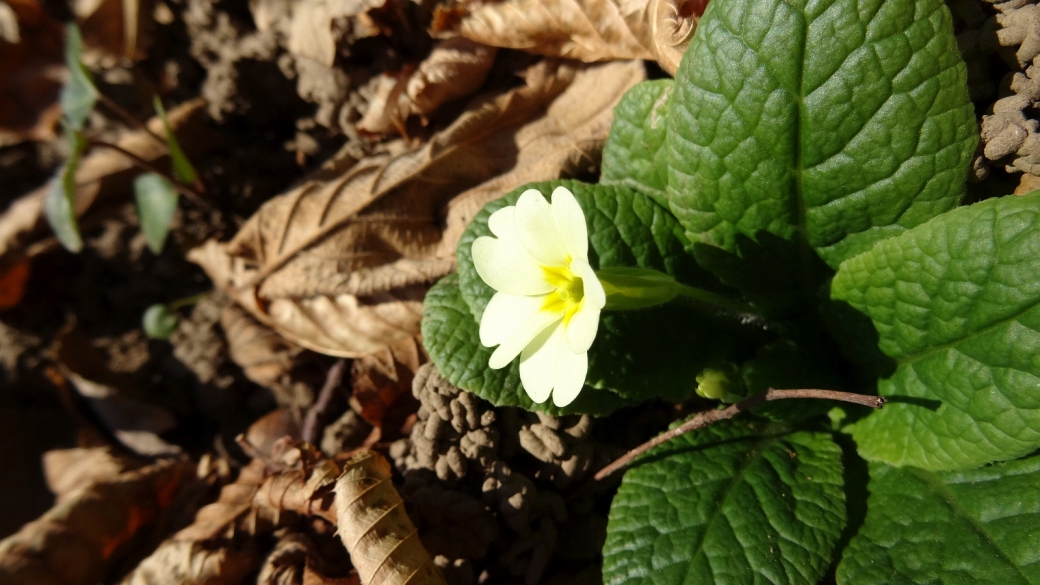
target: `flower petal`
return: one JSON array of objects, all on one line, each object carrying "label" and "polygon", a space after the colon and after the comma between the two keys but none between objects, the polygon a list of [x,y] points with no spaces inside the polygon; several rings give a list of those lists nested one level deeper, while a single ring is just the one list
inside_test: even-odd
[{"label": "flower petal", "polygon": [[540,311],[521,322],[503,338],[502,342],[489,359],[489,367],[493,369],[499,369],[509,364],[540,333],[548,327],[561,321],[561,314],[552,312]]},{"label": "flower petal", "polygon": [[536,317],[537,313],[541,311],[545,301],[545,296],[522,296],[498,292],[492,298],[486,307],[481,318],[479,328],[480,343],[486,347],[491,347],[501,344],[509,335],[513,331],[525,321]]},{"label": "flower petal", "polygon": [[555,226],[565,248],[572,258],[588,259],[588,233],[584,213],[574,196],[566,187],[560,186],[553,191],[551,206]]},{"label": "flower petal", "polygon": [[522,351],[519,370],[522,384],[529,397],[536,403],[542,403],[547,400],[555,384],[556,365],[558,357],[561,351],[568,351],[565,342],[562,327],[557,326],[545,329]]},{"label": "flower petal", "polygon": [[602,309],[606,303],[606,295],[602,284],[586,259],[577,258],[571,263],[570,268],[572,272],[581,278],[583,282],[584,300],[587,306],[594,309]]},{"label": "flower petal", "polygon": [[569,350],[575,353],[587,353],[596,336],[601,310],[590,308],[586,302],[571,318],[565,327],[566,339]]},{"label": "flower petal", "polygon": [[587,352],[573,353],[565,349],[557,357],[557,365],[555,377],[555,383],[552,395],[554,404],[558,407],[563,407],[568,405],[577,397],[584,385],[588,369],[588,356]]},{"label": "flower petal", "polygon": [[545,273],[521,247],[517,242],[484,236],[479,238],[473,243],[471,251],[474,265],[480,277],[495,290],[516,295],[533,295],[546,294],[555,288],[545,279]]},{"label": "flower petal", "polygon": [[524,250],[540,265],[553,267],[567,267],[570,261],[569,255],[559,236],[553,219],[551,206],[537,190],[531,189],[523,193],[517,201],[514,224],[517,237]]},{"label": "flower petal", "polygon": [[495,212],[489,217],[488,224],[489,229],[496,237],[506,240],[516,240],[516,235],[514,227],[516,206],[507,206]]}]

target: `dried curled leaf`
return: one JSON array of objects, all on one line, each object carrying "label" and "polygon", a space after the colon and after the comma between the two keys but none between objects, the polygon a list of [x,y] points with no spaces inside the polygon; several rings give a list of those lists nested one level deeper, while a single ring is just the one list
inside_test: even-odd
[{"label": "dried curled leaf", "polygon": [[373,427],[382,428],[403,422],[403,417],[387,416],[401,397],[410,395],[414,376],[419,367],[428,359],[419,342],[415,337],[410,337],[365,357],[356,359],[351,366],[351,379],[352,387],[351,402],[358,414]]},{"label": "dried curled leaf", "polygon": [[472,40],[492,46],[516,49],[549,56],[570,58],[589,62],[622,59],[656,59],[667,72],[674,74],[708,0],[507,0],[503,2],[481,4],[460,20],[448,31],[440,31],[442,36],[455,33]]},{"label": "dried curled leaf", "polygon": [[45,453],[43,457],[43,468],[48,487],[56,496],[58,503],[91,484],[112,480],[125,471],[140,466],[125,458],[118,457],[107,447],[100,448],[83,448],[52,450]]},{"label": "dried curled leaf", "polygon": [[419,539],[418,531],[406,512],[403,501],[391,482],[391,468],[386,459],[375,453],[367,452],[358,455],[348,462],[335,486],[335,504],[339,537],[348,551],[364,585],[427,585],[446,584],[444,578]]},{"label": "dried curled leaf", "polygon": [[375,134],[383,134],[395,128],[402,129],[409,116],[414,115],[424,116],[434,111],[443,103],[471,94],[483,84],[494,61],[497,49],[459,37],[439,42],[427,57],[410,76],[384,75],[380,80],[380,86],[365,115],[356,125],[360,131]]},{"label": "dried curled leaf", "polygon": [[191,541],[167,541],[141,563],[121,584],[126,585],[239,585],[250,574],[254,572],[259,563],[256,553],[251,549],[240,550],[232,548]]},{"label": "dried curled leaf", "polygon": [[615,63],[591,67],[544,61],[528,70],[523,86],[495,96],[479,98],[450,126],[416,150],[367,158],[333,181],[312,180],[266,203],[226,246],[212,241],[188,255],[242,306],[286,338],[321,353],[346,357],[367,355],[417,334],[427,285],[454,268],[454,248],[463,228],[483,204],[527,182],[555,178],[582,165],[594,166],[610,125],[612,109],[624,91],[645,77],[639,63]]},{"label": "dried curled leaf", "polygon": [[140,469],[123,473],[110,480],[93,483],[64,498],[40,518],[23,526],[20,531],[0,542],[0,583],[7,585],[93,585],[100,582],[117,561],[126,544],[170,505],[183,483],[194,475],[194,464],[181,460],[165,460]]},{"label": "dried curled leaf", "polygon": [[[308,388],[298,389],[292,377],[292,372],[297,363],[302,348],[280,336],[274,331],[257,320],[249,313],[237,305],[231,305],[225,308],[221,316],[221,324],[226,336],[231,359],[242,368],[246,376],[255,383],[272,390],[280,404],[307,406],[313,399]],[[304,392],[308,396],[298,396]]]}]

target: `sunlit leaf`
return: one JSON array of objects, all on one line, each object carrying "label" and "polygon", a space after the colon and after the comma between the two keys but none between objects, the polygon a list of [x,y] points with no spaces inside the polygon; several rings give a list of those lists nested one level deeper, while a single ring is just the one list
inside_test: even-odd
[{"label": "sunlit leaf", "polygon": [[161,252],[177,209],[178,197],[175,186],[166,179],[153,173],[138,176],[134,183],[135,198],[141,229],[150,250],[156,254]]}]

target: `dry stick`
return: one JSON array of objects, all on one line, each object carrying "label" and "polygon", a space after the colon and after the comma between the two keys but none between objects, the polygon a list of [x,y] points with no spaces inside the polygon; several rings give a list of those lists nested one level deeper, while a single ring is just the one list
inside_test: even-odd
[{"label": "dry stick", "polygon": [[207,209],[212,209],[210,205],[202,198],[201,194],[192,187],[180,183],[170,176],[139,156],[117,145],[96,139],[88,139],[88,145],[94,147],[104,147],[115,151],[128,159],[136,166],[144,170],[161,176],[170,182],[175,188],[179,192],[189,198],[198,205]]},{"label": "dry stick", "polygon": [[700,412],[688,421],[677,427],[668,431],[633,449],[596,473],[595,480],[601,480],[619,470],[640,455],[659,445],[684,434],[722,420],[727,420],[744,411],[769,401],[800,398],[826,399],[852,403],[879,409],[886,403],[884,397],[820,389],[798,389],[778,390],[770,387],[766,392],[756,395],[723,409]]},{"label": "dry stick", "polygon": [[318,437],[320,419],[326,415],[335,391],[339,387],[343,377],[346,363],[344,359],[339,359],[328,371],[325,382],[314,404],[307,413],[301,432],[301,439],[314,445]]}]

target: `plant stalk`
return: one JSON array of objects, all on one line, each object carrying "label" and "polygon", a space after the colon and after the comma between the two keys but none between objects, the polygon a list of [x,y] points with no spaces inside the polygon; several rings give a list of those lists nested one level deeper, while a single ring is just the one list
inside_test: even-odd
[{"label": "plant stalk", "polygon": [[665,432],[631,450],[596,473],[595,480],[602,480],[624,467],[637,457],[657,446],[694,430],[702,428],[719,421],[730,419],[742,412],[769,401],[800,398],[825,399],[857,404],[877,409],[882,408],[885,403],[885,397],[821,389],[791,389],[781,390],[770,388],[766,391],[731,405],[725,409],[700,412],[681,425]]}]

